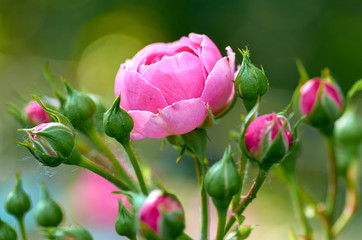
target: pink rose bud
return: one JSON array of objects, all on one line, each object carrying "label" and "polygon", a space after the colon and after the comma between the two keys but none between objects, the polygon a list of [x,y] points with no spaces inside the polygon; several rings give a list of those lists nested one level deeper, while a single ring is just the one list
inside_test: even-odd
[{"label": "pink rose bud", "polygon": [[115,80],[115,96],[121,96],[120,107],[130,114],[134,122],[134,131],[131,135],[131,139],[154,138],[160,138],[172,135],[178,135],[188,133],[202,124],[208,115],[208,104],[214,116],[220,114],[229,106],[234,95],[233,83],[235,70],[235,55],[230,47],[226,47],[228,57],[223,57],[214,43],[205,35],[191,34],[187,37],[183,37],[174,43],[154,43],[142,49],[131,59],[121,65]]},{"label": "pink rose bud", "polygon": [[301,113],[306,116],[306,120],[309,125],[319,128],[328,126],[332,125],[335,121],[341,114],[343,110],[343,96],[337,84],[333,82],[328,78],[324,79],[318,77],[309,80],[301,87],[300,92],[300,96],[299,105]]},{"label": "pink rose bud", "polygon": [[51,122],[51,119],[48,113],[35,101],[32,101],[26,106],[25,111],[26,117],[27,119],[30,123],[31,124],[35,126],[40,124],[42,123],[46,123]]},{"label": "pink rose bud", "polygon": [[245,145],[247,152],[253,156],[257,160],[262,164],[269,168],[273,164],[278,162],[283,159],[293,142],[293,139],[289,124],[284,116],[271,113],[256,118],[248,125],[244,135],[244,139]]},{"label": "pink rose bud", "polygon": [[73,130],[67,126],[63,124],[55,122],[49,123],[44,123],[30,129],[21,129],[28,133],[29,140],[19,144],[27,148],[31,152],[34,157],[45,165],[51,167],[55,167],[68,160],[70,157],[75,147],[75,136]]},{"label": "pink rose bud", "polygon": [[140,222],[141,234],[147,239],[175,239],[180,236],[183,231],[185,225],[184,222],[184,211],[180,203],[175,196],[165,193],[159,190],[153,190],[149,195],[145,201],[139,212],[139,218]]}]

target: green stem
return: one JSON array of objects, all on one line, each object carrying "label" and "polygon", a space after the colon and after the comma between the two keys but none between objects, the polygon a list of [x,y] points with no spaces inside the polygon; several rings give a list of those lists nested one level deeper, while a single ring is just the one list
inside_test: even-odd
[{"label": "green stem", "polygon": [[218,222],[217,233],[216,240],[222,240],[224,236],[224,230],[226,222],[227,212],[228,207],[224,209],[218,209]]},{"label": "green stem", "polygon": [[131,190],[138,192],[138,188],[135,183],[125,170],[121,165],[117,158],[114,155],[108,147],[104,142],[100,135],[98,133],[94,128],[87,130],[86,134],[89,138],[108,159],[109,159],[113,166],[117,174],[124,180]]},{"label": "green stem", "polygon": [[197,176],[200,189],[201,199],[201,235],[200,240],[207,240],[208,238],[208,200],[206,191],[204,186],[204,182],[205,170],[203,162],[195,156],[194,158]]},{"label": "green stem", "polygon": [[22,238],[22,240],[27,240],[27,237],[25,229],[24,221],[24,217],[23,216],[18,218],[17,217],[17,222],[18,222]]},{"label": "green stem", "polygon": [[346,198],[344,210],[332,228],[331,232],[333,237],[337,237],[339,234],[349,222],[352,218],[356,212],[358,208],[359,199],[358,192],[358,185],[357,187],[358,179],[358,164],[357,159],[353,159],[353,162],[348,168],[345,181],[346,187]]},{"label": "green stem", "polygon": [[78,150],[76,148],[72,154],[71,159],[66,164],[79,166],[89,170],[100,176],[104,178],[113,184],[117,187],[123,190],[130,190],[129,186],[125,184],[122,180],[108,172],[84,156],[80,154]]},{"label": "green stem", "polygon": [[336,164],[336,163],[335,140],[333,134],[329,134],[331,135],[326,135],[326,139],[328,151],[329,166],[328,177],[328,188],[326,200],[325,205],[325,214],[327,218],[326,226],[327,236],[328,234],[327,239],[334,239],[334,238],[331,234],[331,230],[333,223],[335,210],[336,200],[338,188],[338,178]]},{"label": "green stem", "polygon": [[289,188],[291,198],[294,205],[295,212],[299,215],[304,231],[304,237],[303,239],[307,240],[311,240],[313,237],[313,232],[311,227],[308,221],[304,211],[304,207],[300,196],[298,192],[298,188],[294,174],[289,174],[288,188]]},{"label": "green stem", "polygon": [[[257,177],[245,198],[242,200],[238,208],[234,211],[235,215],[241,215],[249,204],[256,198],[256,195],[263,183],[267,176],[268,170],[270,169],[266,169],[260,168]],[[235,216],[231,216],[225,228],[225,233],[227,233],[233,225],[235,222]]]},{"label": "green stem", "polygon": [[141,169],[140,168],[137,160],[131,147],[129,142],[128,142],[123,145],[123,146],[131,162],[137,177],[139,183],[142,191],[147,197],[148,193],[148,190],[144,181],[144,180]]}]

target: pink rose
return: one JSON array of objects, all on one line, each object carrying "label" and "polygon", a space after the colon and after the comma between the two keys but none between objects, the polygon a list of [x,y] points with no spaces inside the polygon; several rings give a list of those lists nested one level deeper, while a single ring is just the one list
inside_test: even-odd
[{"label": "pink rose", "polygon": [[214,43],[205,35],[191,34],[187,37],[183,37],[174,43],[154,43],[141,50],[130,60],[121,65],[116,77],[115,86],[115,96],[121,95],[121,101],[120,106],[130,114],[134,121],[134,132],[131,137],[135,139],[141,139],[145,137],[154,138],[160,138],[172,135],[184,134],[193,130],[203,123],[207,115],[207,103],[215,115],[219,114],[225,110],[234,95],[233,84],[235,69],[235,55],[230,47],[226,47],[228,56],[224,58]]}]

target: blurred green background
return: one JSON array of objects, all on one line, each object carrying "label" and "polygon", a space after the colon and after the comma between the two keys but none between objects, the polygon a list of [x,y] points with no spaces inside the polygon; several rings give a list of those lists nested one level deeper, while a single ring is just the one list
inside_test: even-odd
[{"label": "blurred green background", "polygon": [[[22,170],[26,186],[36,199],[39,181],[46,180],[52,187],[53,193],[63,206],[71,208],[71,196],[65,196],[79,170],[69,167],[50,169],[41,166],[23,149],[14,145],[13,140],[22,140],[23,136],[14,130],[20,127],[6,112],[6,102],[16,102],[21,98],[30,99],[29,93],[52,94],[49,83],[42,76],[43,63],[48,62],[56,75],[64,77],[80,89],[99,94],[109,106],[114,97],[113,84],[119,65],[146,45],[155,42],[167,42],[174,41],[191,32],[206,34],[214,41],[225,56],[225,46],[230,46],[235,50],[249,46],[252,61],[265,69],[271,88],[262,101],[262,112],[280,111],[289,101],[299,78],[295,65],[295,57],[301,58],[311,76],[318,76],[321,69],[328,66],[345,93],[357,79],[362,78],[362,0],[303,0],[255,0],[251,1],[223,0],[218,1],[212,0],[147,0],[102,0],[51,1],[45,0],[0,0],[0,124],[0,204],[2,204],[14,181],[14,172]],[[158,178],[170,189],[177,192],[186,209],[189,233],[196,238],[198,219],[195,213],[199,204],[192,161],[184,157],[179,164],[174,163],[178,153],[169,146],[160,152],[161,140],[145,140],[136,144],[140,157],[144,157]],[[248,213],[248,223],[257,225],[250,239],[288,239],[287,234],[290,227],[298,229],[298,225],[292,213],[287,190],[278,180],[270,176]],[[326,183],[326,154],[321,136],[315,131],[307,127],[302,127],[303,153],[298,162],[298,176],[300,181],[316,198],[323,199]],[[209,131],[210,140],[208,155],[212,162],[220,158],[225,147],[231,141],[228,137],[230,128],[236,130],[240,127],[240,114],[244,113],[243,105],[239,103],[232,112]],[[338,239],[357,239],[362,232],[358,226],[362,219],[361,209],[357,216]],[[97,239],[120,239],[106,233],[113,231],[113,226],[106,228],[91,226],[91,230]],[[253,182],[253,169],[248,173],[247,186]],[[1,208],[0,217],[12,221]],[[32,217],[28,215],[29,229],[34,226]],[[241,63],[241,54],[237,53],[237,64]],[[67,217],[73,219],[73,212],[67,212]],[[341,207],[344,200],[339,198]]]}]

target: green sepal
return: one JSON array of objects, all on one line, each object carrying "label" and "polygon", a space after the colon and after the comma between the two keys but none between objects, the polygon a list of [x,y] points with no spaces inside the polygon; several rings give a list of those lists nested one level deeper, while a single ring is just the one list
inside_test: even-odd
[{"label": "green sepal", "polygon": [[183,140],[189,150],[194,154],[195,154],[199,161],[203,163],[206,154],[207,146],[207,138],[208,140],[206,129],[197,128],[196,129],[188,133],[181,135]]},{"label": "green sepal", "polygon": [[59,86],[56,81],[54,74],[51,71],[49,65],[49,63],[45,63],[43,69],[43,73],[45,77],[50,83],[52,87],[54,90],[55,94],[59,101],[61,105],[62,106],[63,106],[65,101],[66,101],[66,97],[65,94],[63,94],[59,87]]},{"label": "green sepal", "polygon": [[298,57],[296,60],[296,62],[297,68],[300,76],[299,85],[300,86],[301,86],[305,83],[310,79],[306,70],[302,62]]},{"label": "green sepal", "polygon": [[161,220],[160,227],[161,225],[160,233],[163,238],[161,239],[173,240],[180,236],[183,231],[185,227],[184,218],[184,214],[183,212],[173,211],[175,212],[168,213],[162,212],[161,215],[163,216]]},{"label": "green sepal", "polygon": [[19,173],[17,173],[16,176],[16,183],[14,188],[8,195],[5,202],[5,208],[8,213],[19,219],[23,218],[24,215],[29,211],[31,207],[31,203],[29,195],[24,191],[22,184],[21,178]]},{"label": "green sepal", "polygon": [[70,227],[56,228],[52,229],[53,232],[51,238],[49,239],[64,240],[93,240],[93,238],[89,231],[84,228],[84,227],[79,226],[77,227]]},{"label": "green sepal", "polygon": [[18,108],[15,104],[11,103],[8,103],[7,106],[7,112],[11,115],[20,123],[22,127],[29,127],[29,124],[25,116],[24,115],[22,110]]},{"label": "green sepal", "polygon": [[225,239],[228,240],[243,240],[248,238],[252,231],[255,227],[256,226],[251,226],[239,225],[238,227],[229,234],[227,236]]},{"label": "green sepal", "polygon": [[47,227],[55,227],[59,225],[63,219],[63,215],[62,211],[60,207],[50,196],[47,188],[44,182],[43,182],[41,186],[41,190],[40,199],[36,205],[34,209],[34,213],[36,221],[40,226]]},{"label": "green sepal", "polygon": [[17,235],[15,230],[8,224],[0,219],[0,240],[17,240]]},{"label": "green sepal", "polygon": [[66,117],[62,114],[52,109],[45,106],[38,96],[31,94],[32,98],[50,115],[53,120],[53,121],[64,124],[72,130],[74,129],[73,125],[71,123],[67,117]]}]

